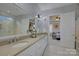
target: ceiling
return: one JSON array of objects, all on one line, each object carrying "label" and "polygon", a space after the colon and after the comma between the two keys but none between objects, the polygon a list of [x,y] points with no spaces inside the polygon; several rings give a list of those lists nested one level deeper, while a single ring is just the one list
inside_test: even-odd
[{"label": "ceiling", "polygon": [[30,15],[28,16],[33,15],[37,15],[35,14],[39,11],[44,11],[49,9],[53,9],[61,7],[72,4],[70,3],[0,3],[0,15],[11,16],[25,15],[27,16]]},{"label": "ceiling", "polygon": [[11,16],[16,16],[17,15],[24,14],[24,12],[18,7],[14,4],[2,3],[0,3],[0,15]]},{"label": "ceiling", "polygon": [[39,3],[38,5],[41,11],[44,11],[49,9],[53,9],[61,7],[72,4],[73,3]]},{"label": "ceiling", "polygon": [[20,4],[8,3],[0,3],[0,15],[11,16],[26,15],[31,15],[35,13],[34,7],[35,8],[36,7],[35,4],[29,4],[31,3],[27,4]]}]

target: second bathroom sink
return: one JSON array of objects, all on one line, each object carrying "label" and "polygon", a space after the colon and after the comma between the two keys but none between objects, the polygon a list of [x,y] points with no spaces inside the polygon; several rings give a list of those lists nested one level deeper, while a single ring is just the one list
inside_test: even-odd
[{"label": "second bathroom sink", "polygon": [[24,42],[20,43],[18,43],[12,46],[12,48],[15,48],[22,47],[28,44],[27,42],[22,43]]}]

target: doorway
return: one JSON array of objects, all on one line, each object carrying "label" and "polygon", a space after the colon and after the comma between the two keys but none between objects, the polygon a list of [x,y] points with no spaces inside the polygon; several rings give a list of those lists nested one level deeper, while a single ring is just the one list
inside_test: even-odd
[{"label": "doorway", "polygon": [[[73,11],[71,12],[64,13],[59,15],[61,19],[60,20],[59,33],[60,31],[60,41],[56,41],[52,39],[53,40],[49,40],[50,44],[52,45],[56,45],[61,46],[66,48],[75,49],[75,12]],[[52,22],[53,21],[50,21],[50,25]],[[50,31],[53,32],[53,31],[54,30]],[[50,27],[52,27],[51,25]]]}]

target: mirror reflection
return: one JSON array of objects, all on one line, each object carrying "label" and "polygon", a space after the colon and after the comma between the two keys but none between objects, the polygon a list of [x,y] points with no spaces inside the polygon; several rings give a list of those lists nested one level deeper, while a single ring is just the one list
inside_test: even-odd
[{"label": "mirror reflection", "polygon": [[15,31],[14,29],[15,25],[14,27],[14,22],[13,18],[6,16],[0,16],[0,36],[13,35]]}]

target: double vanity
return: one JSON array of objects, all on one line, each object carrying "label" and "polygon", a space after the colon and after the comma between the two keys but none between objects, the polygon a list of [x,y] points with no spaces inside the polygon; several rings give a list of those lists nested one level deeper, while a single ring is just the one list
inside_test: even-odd
[{"label": "double vanity", "polygon": [[[38,34],[36,38],[32,38],[29,36],[25,35],[24,37],[24,35],[20,36],[22,35],[18,36],[14,36],[14,40],[11,41],[10,39],[11,39],[13,38],[9,38],[9,40],[7,39],[6,41],[8,42],[6,43],[4,40],[3,44],[4,43],[5,43],[7,44],[5,44],[1,45],[0,48],[0,56],[39,56],[43,55],[45,49],[47,45],[47,41],[48,37],[47,34],[39,34],[39,36]],[[1,38],[0,37],[0,39],[1,39]]]}]

